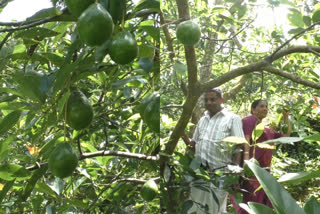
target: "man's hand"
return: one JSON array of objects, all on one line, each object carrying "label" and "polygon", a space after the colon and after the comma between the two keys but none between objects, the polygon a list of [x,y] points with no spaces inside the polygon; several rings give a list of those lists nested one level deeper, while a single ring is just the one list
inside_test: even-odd
[{"label": "man's hand", "polygon": [[182,136],[181,136],[187,146],[190,146],[194,151],[195,147],[195,141],[191,140],[190,139],[184,132]]}]

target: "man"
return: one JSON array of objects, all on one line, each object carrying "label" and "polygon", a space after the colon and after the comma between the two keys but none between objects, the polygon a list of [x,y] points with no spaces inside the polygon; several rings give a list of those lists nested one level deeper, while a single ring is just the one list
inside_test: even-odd
[{"label": "man", "polygon": [[[197,124],[193,137],[191,140],[185,135],[183,137],[185,143],[195,149],[195,158],[201,162],[201,167],[213,172],[218,169],[222,169],[226,168],[228,164],[232,164],[232,151],[227,143],[221,141],[221,139],[232,136],[244,137],[241,119],[238,115],[232,113],[225,109],[221,106],[223,102],[221,89],[215,88],[205,92],[204,97],[205,107],[207,110]],[[203,181],[202,179],[203,189],[196,188],[193,184],[191,188],[190,198],[194,201],[193,206],[189,211],[189,213],[203,213],[218,214],[226,212],[228,193],[221,188],[214,186],[211,182]],[[213,190],[219,201],[219,206],[216,202],[211,192],[204,191],[203,188]]]}]

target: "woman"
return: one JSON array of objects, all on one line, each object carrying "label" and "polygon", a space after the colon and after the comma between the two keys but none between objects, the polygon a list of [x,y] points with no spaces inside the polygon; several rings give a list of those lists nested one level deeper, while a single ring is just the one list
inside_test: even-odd
[{"label": "woman", "polygon": [[[254,101],[251,106],[251,115],[242,119],[243,129],[245,137],[250,144],[252,144],[252,133],[255,127],[267,116],[268,110],[268,105],[267,101],[259,99]],[[243,181],[241,185],[241,189],[243,189],[243,199],[242,203],[255,202],[263,204],[268,206],[272,208],[272,205],[264,191],[262,189],[256,192],[255,191],[260,185],[255,176]],[[263,133],[256,143],[274,139],[284,136],[290,136],[291,131],[291,127],[288,118],[289,114],[287,110],[283,110],[283,115],[284,121],[289,127],[287,132],[283,133],[277,132],[269,128],[265,127]],[[255,150],[255,159],[260,163],[260,167],[269,169],[271,162],[273,150],[269,149],[263,149],[256,147]],[[243,160],[248,160],[253,158],[253,148],[245,144],[243,154]],[[232,200],[233,204],[239,214],[246,214],[247,212],[239,207],[235,205],[233,198]]]}]

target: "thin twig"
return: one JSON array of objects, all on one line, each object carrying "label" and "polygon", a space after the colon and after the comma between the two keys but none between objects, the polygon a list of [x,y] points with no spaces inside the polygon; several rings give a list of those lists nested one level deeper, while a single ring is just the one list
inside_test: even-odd
[{"label": "thin twig", "polygon": [[279,47],[268,57],[267,58],[271,57],[269,58],[272,60],[275,54],[285,46],[291,42],[293,40],[297,38],[306,32],[310,30],[315,26],[320,24],[320,20],[319,22],[317,22],[313,24],[307,28],[297,34],[296,34],[284,43]]},{"label": "thin twig", "polygon": [[[154,156],[150,156],[143,154],[138,153],[134,153],[119,151],[96,151],[98,152],[88,153],[84,153],[80,154],[80,156],[79,160],[83,160],[87,158],[97,157],[102,156],[116,156],[129,158],[133,158],[143,160],[157,161],[160,160],[160,156],[158,155]],[[48,164],[49,163],[45,162],[43,163],[38,163],[35,165],[30,167],[26,167],[27,170],[34,170],[39,169],[39,168]]]},{"label": "thin twig", "polygon": [[1,50],[5,43],[13,33],[14,32],[9,32],[1,42],[0,45],[0,50]]},{"label": "thin twig", "polygon": [[150,156],[143,154],[138,153],[134,153],[119,151],[112,151],[108,150],[110,151],[101,151],[89,153],[83,153],[81,157],[78,159],[82,160],[88,158],[90,158],[100,156],[117,156],[130,158],[134,158],[144,160],[148,160],[157,161],[160,159],[159,155],[155,156]]},{"label": "thin twig", "polygon": [[236,33],[229,38],[227,39],[213,39],[206,37],[204,38],[210,41],[228,41],[233,39],[242,32],[248,27],[249,27],[250,23],[251,25],[254,20],[255,22],[255,19],[252,20],[248,23],[241,29]]}]

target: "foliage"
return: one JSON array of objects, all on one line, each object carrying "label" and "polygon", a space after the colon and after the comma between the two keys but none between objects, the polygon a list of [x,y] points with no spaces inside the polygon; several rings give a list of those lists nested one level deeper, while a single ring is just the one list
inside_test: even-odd
[{"label": "foliage", "polygon": [[[297,0],[283,1],[230,1],[203,1],[197,0],[189,1],[161,1],[162,28],[161,35],[161,82],[161,147],[163,154],[161,161],[161,175],[163,179],[163,187],[162,192],[164,200],[163,208],[169,213],[175,213],[182,208],[181,201],[186,201],[184,208],[188,208],[192,202],[188,201],[188,184],[184,183],[183,172],[187,171],[193,155],[184,145],[180,137],[184,132],[191,137],[196,123],[203,112],[200,95],[204,90],[214,87],[221,87],[224,92],[225,101],[224,106],[242,117],[249,115],[251,103],[256,99],[262,98],[268,100],[269,113],[263,125],[268,126],[279,132],[284,125],[281,111],[277,112],[278,107],[289,110],[292,127],[291,137],[295,137],[298,142],[294,143],[277,142],[272,167],[272,172],[276,178],[292,172],[306,172],[305,176],[308,180],[300,179],[299,184],[285,183],[285,187],[299,203],[304,204],[307,198],[300,200],[297,196],[302,193],[304,189],[311,189],[305,195],[308,199],[312,194],[319,201],[318,186],[319,179],[315,169],[319,163],[319,140],[316,136],[313,141],[308,141],[306,137],[315,136],[319,133],[320,109],[318,100],[319,96],[319,38],[318,34],[319,26],[319,4],[313,1],[301,1]],[[189,19],[199,24],[201,31],[200,41],[193,47],[184,46],[176,39],[176,30],[179,23]],[[274,12],[280,8],[289,8],[284,24],[275,17],[274,24],[267,23],[274,21],[268,18],[262,27],[255,22],[256,16],[266,20],[260,7],[271,8]],[[251,206],[260,209],[260,204]],[[170,209],[178,203],[177,209]],[[302,190],[297,189],[298,184]],[[298,165],[299,169],[294,169]]]},{"label": "foliage", "polygon": [[[112,36],[121,31],[129,31],[135,37],[140,53],[133,62],[125,65],[116,64],[110,59],[108,42],[94,48],[87,45],[78,37],[76,18],[66,8],[63,0],[53,0],[54,7],[42,10],[22,22],[0,23],[0,161],[0,213],[70,213],[159,213],[159,196],[147,204],[139,194],[143,184],[151,178],[158,182],[159,161],[159,133],[154,132],[139,115],[138,106],[148,93],[158,91],[159,67],[159,1],[151,0],[137,2],[131,1],[122,1],[121,9],[126,9],[122,19],[115,22]],[[77,131],[67,125],[65,119],[65,105],[74,87],[81,90],[92,106],[94,114],[92,122],[87,128]],[[47,167],[48,158],[57,144],[63,142],[71,143],[79,158],[78,166],[71,176],[63,179],[56,178]],[[110,12],[117,8],[103,4]]]}]

